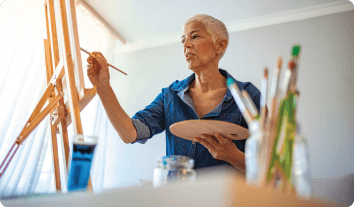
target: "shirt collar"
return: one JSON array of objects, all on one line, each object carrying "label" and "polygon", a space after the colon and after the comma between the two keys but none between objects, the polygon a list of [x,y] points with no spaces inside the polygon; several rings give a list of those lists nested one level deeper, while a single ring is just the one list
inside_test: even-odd
[{"label": "shirt collar", "polygon": [[[194,73],[187,78],[181,81],[177,81],[170,86],[171,90],[176,91],[179,93],[183,93],[188,90],[188,89],[191,84],[195,79],[195,73]],[[237,84],[240,89],[240,91],[243,87],[242,84],[230,75],[226,70],[220,69],[219,70],[220,74],[221,74],[227,78],[232,78],[236,84]],[[223,101],[227,101],[231,99],[232,97],[232,95],[230,91],[228,89],[227,92]]]}]

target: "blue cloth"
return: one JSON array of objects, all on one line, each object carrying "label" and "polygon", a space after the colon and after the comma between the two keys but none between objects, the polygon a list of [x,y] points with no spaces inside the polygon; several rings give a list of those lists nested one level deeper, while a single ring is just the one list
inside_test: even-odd
[{"label": "blue cloth", "polygon": [[[181,81],[176,81],[166,88],[163,88],[162,91],[151,104],[144,109],[138,112],[132,117],[132,121],[137,131],[137,140],[134,142],[145,143],[149,138],[166,130],[166,155],[183,155],[193,158],[195,162],[194,169],[224,164],[228,164],[227,162],[215,159],[207,149],[203,145],[187,140],[175,136],[170,132],[169,127],[173,124],[181,121],[188,120],[199,119],[193,103],[187,92],[191,83],[195,80],[195,73]],[[231,92],[228,90],[222,102],[210,112],[200,119],[209,120],[220,120],[234,123],[243,127],[248,128],[248,126],[232,96]],[[241,91],[246,89],[258,109],[260,109],[260,92],[251,82],[241,82],[236,80],[228,73],[225,70],[219,69],[220,73],[227,78],[232,77]],[[244,152],[246,140],[233,140],[237,148]]]}]

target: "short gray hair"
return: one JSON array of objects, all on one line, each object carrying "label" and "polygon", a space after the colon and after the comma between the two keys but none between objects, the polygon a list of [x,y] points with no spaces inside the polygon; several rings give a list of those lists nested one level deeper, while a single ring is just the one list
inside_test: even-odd
[{"label": "short gray hair", "polygon": [[211,35],[214,42],[224,38],[227,40],[227,44],[225,49],[220,55],[220,59],[221,59],[226,51],[229,41],[229,34],[227,29],[224,23],[221,21],[211,16],[204,14],[197,14],[186,21],[184,25],[185,26],[190,23],[194,21],[200,22],[204,24],[207,30]]}]

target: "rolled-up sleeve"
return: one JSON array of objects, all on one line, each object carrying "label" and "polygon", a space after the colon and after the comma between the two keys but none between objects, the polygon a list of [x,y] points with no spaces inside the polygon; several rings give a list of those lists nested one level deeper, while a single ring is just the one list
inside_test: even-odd
[{"label": "rolled-up sleeve", "polygon": [[137,138],[135,142],[132,143],[134,143],[138,142],[144,144],[148,139],[152,137],[156,134],[160,133],[165,130],[164,109],[164,88],[161,93],[157,96],[153,102],[142,110],[136,113],[132,118],[132,120],[133,124],[137,131]]},{"label": "rolled-up sleeve", "polygon": [[132,144],[136,142],[143,144],[147,141],[150,135],[150,131],[148,126],[143,123],[143,122],[138,119],[131,118],[133,124],[137,132],[137,139]]}]

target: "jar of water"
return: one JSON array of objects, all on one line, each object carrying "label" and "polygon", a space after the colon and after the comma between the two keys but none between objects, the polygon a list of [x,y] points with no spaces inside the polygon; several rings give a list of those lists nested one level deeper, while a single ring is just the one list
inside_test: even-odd
[{"label": "jar of water", "polygon": [[308,145],[306,140],[301,134],[299,127],[299,125],[297,125],[297,132],[296,134],[293,152],[292,175],[292,180],[295,188],[298,195],[304,198],[310,198],[312,195],[312,184],[311,186],[312,179],[310,169],[310,163]]},{"label": "jar of water", "polygon": [[176,155],[172,155],[170,156],[162,157],[158,158],[158,165],[156,169],[155,167],[154,174],[153,182],[154,188],[155,188],[178,182],[183,182],[194,181],[196,178],[196,174],[194,170],[193,171],[194,161],[193,159],[186,156]]},{"label": "jar of water", "polygon": [[246,175],[246,179],[247,183],[257,185],[255,184],[259,184],[260,164],[260,154],[262,138],[262,133],[260,129],[259,125],[257,121],[254,121],[249,124],[250,136],[246,141],[245,152]]}]

